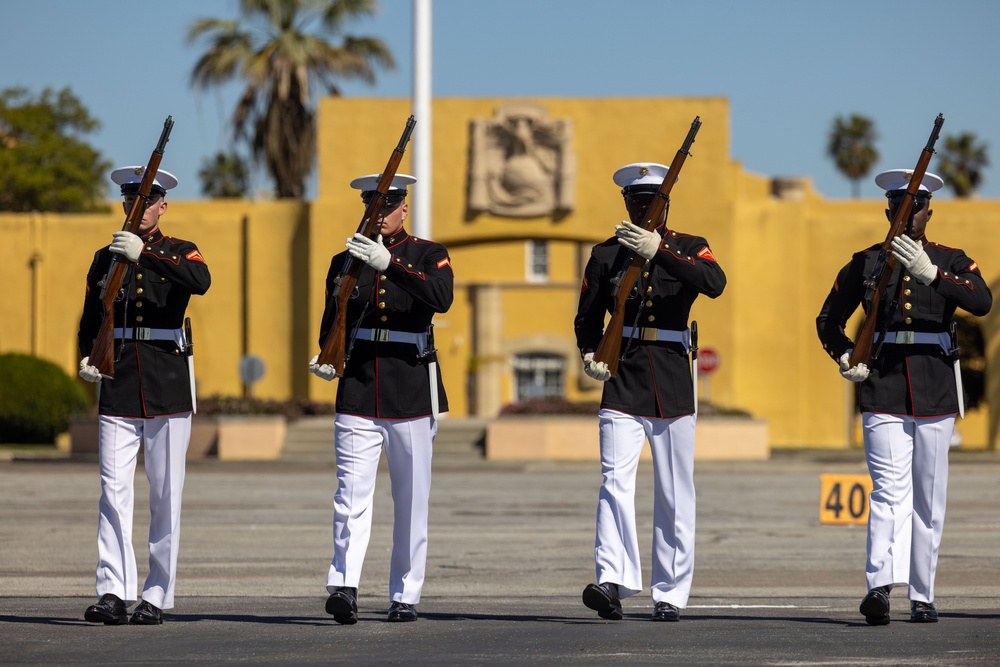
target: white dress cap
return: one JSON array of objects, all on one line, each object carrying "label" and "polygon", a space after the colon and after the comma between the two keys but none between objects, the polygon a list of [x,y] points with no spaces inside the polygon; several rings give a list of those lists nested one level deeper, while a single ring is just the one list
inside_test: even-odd
[{"label": "white dress cap", "polygon": [[[357,177],[350,182],[350,187],[364,192],[371,191],[375,191],[381,178],[381,174],[370,174],[363,176]],[[416,182],[415,177],[405,174],[396,173],[393,177],[389,191],[400,191],[405,195],[407,186]]]},{"label": "white dress cap", "polygon": [[[891,169],[878,174],[875,178],[875,183],[881,188],[887,191],[902,190],[907,188],[913,175],[913,169]],[[944,184],[943,179],[932,173],[926,171],[919,187],[919,191],[933,192],[941,188]]]},{"label": "white dress cap", "polygon": [[[141,182],[146,168],[143,166],[129,166],[120,168],[111,171],[111,179],[116,185],[125,186],[133,185],[138,186]],[[164,170],[160,169],[154,178],[153,185],[158,187],[164,191],[174,188],[178,185],[178,180],[174,175]]]},{"label": "white dress cap", "polygon": [[616,170],[613,177],[615,183],[625,190],[637,189],[655,191],[662,183],[668,171],[668,167],[659,163],[641,162],[626,165]]}]

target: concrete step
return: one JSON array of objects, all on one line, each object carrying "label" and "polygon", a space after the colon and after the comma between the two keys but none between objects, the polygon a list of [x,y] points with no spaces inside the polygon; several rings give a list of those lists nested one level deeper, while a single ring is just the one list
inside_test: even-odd
[{"label": "concrete step", "polygon": [[488,421],[484,419],[468,418],[447,418],[440,420],[436,437],[434,443],[434,458],[440,458],[444,456],[454,459],[483,459],[485,455],[485,438]]},{"label": "concrete step", "polygon": [[308,458],[318,455],[332,455],[333,445],[334,417],[306,417],[288,424],[284,446],[282,450],[282,458]]},{"label": "concrete step", "polygon": [[[484,458],[485,433],[488,420],[471,418],[445,418],[439,421],[437,434],[434,444],[434,459],[446,458],[450,460],[475,460]],[[288,425],[286,437],[281,457],[286,460],[302,460],[333,459],[334,417],[306,417],[298,420]]]}]

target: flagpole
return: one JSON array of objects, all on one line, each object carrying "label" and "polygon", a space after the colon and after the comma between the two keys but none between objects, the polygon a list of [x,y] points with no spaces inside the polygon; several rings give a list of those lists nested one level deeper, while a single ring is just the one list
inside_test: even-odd
[{"label": "flagpole", "polygon": [[431,215],[433,196],[432,160],[431,69],[432,64],[431,9],[431,0],[413,0],[414,29],[413,38],[413,93],[412,112],[417,121],[414,131],[414,138],[412,146],[413,163],[413,174],[417,180],[417,185],[412,195],[412,232],[416,237],[430,238],[432,233]]}]

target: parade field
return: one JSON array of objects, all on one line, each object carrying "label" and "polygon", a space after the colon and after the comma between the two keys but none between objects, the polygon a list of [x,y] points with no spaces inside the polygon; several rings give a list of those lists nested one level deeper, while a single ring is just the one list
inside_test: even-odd
[{"label": "parade field", "polygon": [[[865,528],[859,525],[824,525],[819,522],[821,473],[864,474],[861,452],[776,452],[769,461],[698,463],[697,549],[693,596],[679,623],[651,623],[652,603],[647,592],[625,600],[623,621],[603,621],[581,603],[581,591],[593,578],[594,519],[600,473],[596,463],[501,463],[446,455],[435,458],[427,577],[417,623],[386,624],[391,508],[387,471],[380,471],[372,538],[359,594],[360,621],[354,626],[338,625],[324,611],[326,573],[329,566],[335,467],[332,454],[262,463],[189,462],[185,490],[176,607],[166,612],[163,626],[100,626],[83,621],[83,609],[93,602],[99,477],[93,459],[13,460],[0,463],[0,638],[3,664],[323,663],[332,664],[594,664],[919,665],[996,664],[1000,659],[1000,456],[952,453],[949,505],[936,587],[939,624],[910,624],[905,589],[893,591],[891,625],[870,628],[856,609],[864,592]],[[639,471],[637,510],[644,555],[650,547],[652,475],[646,463]],[[141,578],[146,574],[146,481],[138,473],[134,539]]]}]

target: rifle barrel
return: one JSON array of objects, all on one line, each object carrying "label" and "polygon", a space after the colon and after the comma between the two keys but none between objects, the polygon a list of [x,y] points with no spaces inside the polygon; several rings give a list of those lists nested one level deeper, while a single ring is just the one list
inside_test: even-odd
[{"label": "rifle barrel", "polygon": [[866,281],[865,299],[868,304],[867,312],[850,357],[849,363],[852,368],[859,364],[869,365],[873,357],[874,340],[878,316],[885,291],[898,262],[895,256],[891,252],[892,240],[903,233],[910,217],[914,200],[930,162],[944,121],[943,114],[939,113],[935,120],[927,143],[922,150],[906,188],[907,193],[896,212],[880,251],[885,259],[877,262],[870,277]]},{"label": "rifle barrel", "polygon": [[[347,348],[346,332],[347,304],[349,296],[354,289],[364,264],[355,261],[349,254],[334,281],[335,287],[328,299],[327,309],[333,309],[334,319],[317,359],[318,365],[332,365],[338,375],[343,375],[346,359],[349,355]],[[376,225],[381,216],[387,195],[416,123],[415,117],[410,114],[397,146],[392,152],[385,168],[381,174],[375,192],[367,206],[357,232],[374,240],[377,236]]]},{"label": "rifle barrel", "polygon": [[[613,293],[614,305],[611,318],[594,355],[594,361],[605,363],[613,376],[617,375],[624,323],[624,311],[630,294],[638,279],[645,259],[638,255],[634,255],[623,272],[614,278],[617,285]],[[671,190],[676,181],[701,125],[700,116],[696,116],[680,148],[675,155],[665,177],[645,213],[642,227],[648,231],[654,230],[664,214]]]},{"label": "rifle barrel", "polygon": [[[114,322],[114,304],[121,288],[128,265],[128,262],[118,261],[118,256],[113,256],[102,288],[101,297],[104,312],[102,321],[90,355],[90,364],[98,368],[102,375],[110,379],[114,378],[113,338]],[[148,200],[149,195],[174,123],[172,116],[168,115],[156,146],[152,152],[146,167],[136,196],[126,218],[123,229],[134,234],[138,232]]]}]

